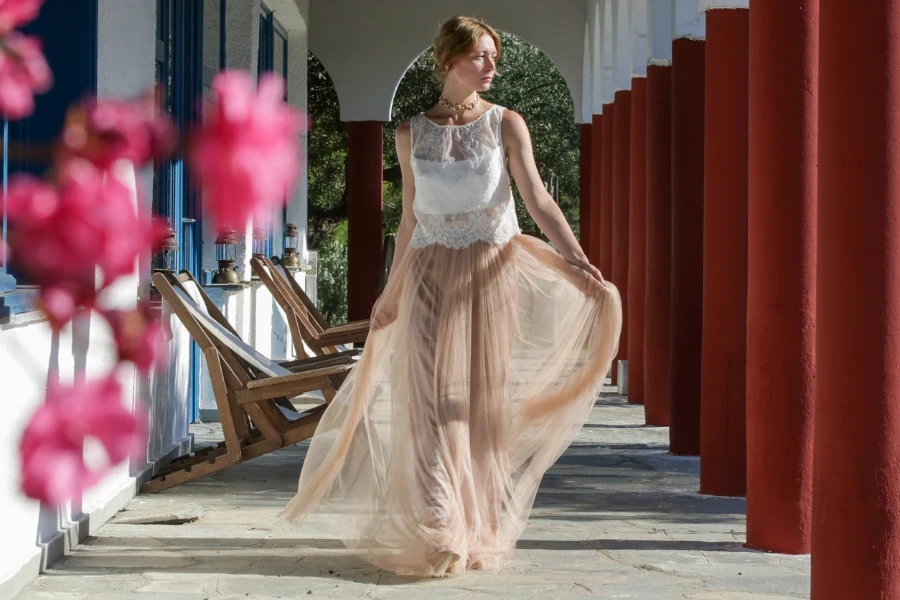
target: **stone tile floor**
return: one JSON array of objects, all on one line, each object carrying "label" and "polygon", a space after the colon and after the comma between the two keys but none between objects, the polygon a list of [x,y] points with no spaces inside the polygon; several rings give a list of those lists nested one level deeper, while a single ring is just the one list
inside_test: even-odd
[{"label": "stone tile floor", "polygon": [[[291,598],[383,599],[484,598],[517,599],[608,598],[714,600],[783,600],[809,597],[809,558],[759,553],[744,548],[744,499],[703,497],[697,494],[699,461],[667,454],[667,429],[643,427],[642,407],[628,406],[621,397],[605,392],[576,441],[544,478],[531,519],[512,562],[498,572],[471,572],[465,576],[443,580],[402,578],[376,569],[347,554],[340,543],[317,535],[315,520],[298,531],[282,526],[275,516],[293,494],[306,443],[286,449],[156,496],[141,496],[69,556],[52,567],[17,596],[17,600],[233,600]],[[125,517],[142,516],[145,512],[185,516],[184,524],[138,524],[125,522]],[[198,441],[215,437],[215,426],[197,426]]]}]

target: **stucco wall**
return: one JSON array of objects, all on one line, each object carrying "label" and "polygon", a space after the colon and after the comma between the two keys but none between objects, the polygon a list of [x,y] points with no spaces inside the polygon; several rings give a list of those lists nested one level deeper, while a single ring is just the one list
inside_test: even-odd
[{"label": "stucco wall", "polygon": [[[147,454],[142,460],[116,468],[102,482],[64,509],[51,509],[20,495],[18,442],[29,419],[43,399],[49,378],[69,383],[76,371],[86,370],[88,376],[103,376],[115,365],[115,346],[104,320],[92,317],[55,335],[38,312],[28,312],[13,316],[9,322],[0,326],[0,397],[5,415],[0,421],[0,506],[3,510],[4,540],[0,547],[0,597],[7,598],[36,575],[43,561],[51,562],[60,556],[68,544],[75,543],[116,513],[136,493],[136,478],[148,470],[150,464],[187,441],[188,429],[185,384],[187,373],[182,371],[184,342],[183,333],[176,330],[172,354],[177,367],[164,370],[149,380],[137,376],[129,366],[117,371],[125,393],[122,402],[129,407],[150,411],[151,431]],[[99,0],[98,29],[98,95],[103,96],[135,96],[153,86],[155,65],[155,3],[144,0]],[[135,306],[139,297],[149,293],[147,278],[134,276],[121,280],[103,296],[104,306],[127,308]],[[152,176],[149,170],[137,175],[130,173],[131,181],[149,191]],[[142,197],[149,203],[149,192]]]}]

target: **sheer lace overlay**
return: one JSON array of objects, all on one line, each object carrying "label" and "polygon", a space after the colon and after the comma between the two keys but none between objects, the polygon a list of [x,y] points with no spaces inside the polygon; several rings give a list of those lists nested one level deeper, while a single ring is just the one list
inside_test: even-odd
[{"label": "sheer lace overlay", "polygon": [[418,222],[410,243],[412,247],[422,248],[436,243],[452,249],[462,249],[480,241],[502,246],[520,232],[516,217],[501,136],[502,107],[493,106],[473,122],[459,126],[444,126],[436,124],[422,114],[411,119],[411,164],[415,179],[416,191],[414,209]]}]

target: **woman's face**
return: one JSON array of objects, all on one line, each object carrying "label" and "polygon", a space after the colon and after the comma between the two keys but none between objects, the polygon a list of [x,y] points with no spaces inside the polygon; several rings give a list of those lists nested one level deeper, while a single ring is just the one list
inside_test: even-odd
[{"label": "woman's face", "polygon": [[485,91],[489,89],[496,72],[497,50],[493,38],[485,33],[478,41],[474,49],[467,55],[460,58],[451,65],[450,75],[456,78],[459,84],[477,91]]}]

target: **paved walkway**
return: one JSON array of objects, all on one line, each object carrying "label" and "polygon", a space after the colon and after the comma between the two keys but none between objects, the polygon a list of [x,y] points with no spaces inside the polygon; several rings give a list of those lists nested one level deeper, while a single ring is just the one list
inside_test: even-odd
[{"label": "paved walkway", "polygon": [[[441,580],[412,580],[381,572],[346,554],[341,544],[317,536],[314,521],[299,532],[284,528],[275,516],[294,491],[305,444],[286,449],[157,496],[140,496],[94,537],[24,590],[16,600],[200,600],[302,598],[440,599],[471,598],[532,599],[607,598],[715,600],[780,600],[809,597],[809,558],[750,552],[742,546],[745,532],[744,500],[698,496],[698,460],[667,455],[667,429],[642,427],[642,408],[627,406],[621,398],[605,394],[574,444],[545,477],[532,517],[512,563],[498,572],[472,572],[463,577]],[[183,524],[128,524],[124,519],[143,515],[143,511],[160,511],[197,519]],[[199,439],[214,433],[208,425],[199,427]]]}]

